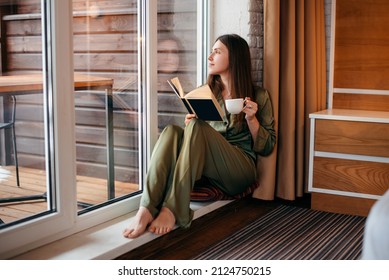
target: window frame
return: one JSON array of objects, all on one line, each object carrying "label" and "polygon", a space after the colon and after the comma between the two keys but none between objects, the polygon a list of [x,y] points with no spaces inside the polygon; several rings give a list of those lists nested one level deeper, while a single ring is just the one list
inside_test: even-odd
[{"label": "window frame", "polygon": [[[52,133],[51,137],[52,143],[48,143],[46,138],[46,146],[51,145],[55,153],[49,155],[46,147],[46,162],[52,162],[54,168],[49,176],[48,183],[54,183],[53,194],[57,211],[5,229],[0,233],[1,245],[0,257],[9,257],[36,247],[32,244],[43,244],[45,239],[52,240],[51,236],[59,232],[66,230],[75,222],[76,216],[74,211],[68,211],[75,208],[75,188],[67,189],[60,187],[69,183],[69,177],[75,183],[75,170],[71,168],[61,168],[65,166],[73,166],[75,157],[74,149],[72,145],[74,137],[74,130],[72,126],[74,119],[74,113],[73,102],[71,98],[66,98],[66,93],[73,91],[72,85],[73,73],[72,60],[65,55],[72,52],[71,19],[71,1],[42,1],[42,36],[43,46],[47,48],[44,52],[45,60],[43,72],[48,74],[44,76],[44,87],[49,96],[48,100],[52,100],[53,107],[50,113],[54,124],[54,128],[49,128]],[[53,64],[52,70],[45,69],[47,64]],[[62,65],[60,74],[56,65]],[[66,36],[66,40],[60,40]],[[51,41],[51,45],[46,43]]]},{"label": "window frame", "polygon": [[[46,161],[53,165],[51,181],[54,185],[54,191],[56,211],[14,226],[0,230],[0,258],[4,259],[9,258],[105,222],[136,210],[139,206],[140,194],[102,207],[82,215],[78,215],[76,199],[75,134],[74,120],[75,116],[74,99],[69,97],[69,92],[73,92],[73,38],[72,21],[73,17],[72,0],[57,1],[51,0],[42,0],[42,10],[45,10],[42,22],[42,32],[48,28],[46,35],[42,34],[43,45],[47,47],[47,61],[43,64],[52,65],[45,82],[53,106],[49,113],[52,117],[54,127],[49,132],[53,141],[50,145],[54,154],[47,153]],[[138,34],[139,38],[146,38],[139,41],[139,49],[141,53],[138,64],[140,68],[138,85],[143,97],[139,99],[139,108],[144,108],[141,112],[143,116],[139,122],[139,126],[143,129],[139,133],[139,141],[143,156],[139,161],[142,172],[140,182],[142,186],[151,153],[158,136],[158,120],[156,114],[149,114],[157,110],[158,102],[156,95],[150,94],[157,91],[157,0],[138,0],[138,26],[143,32]],[[199,0],[198,5],[198,51],[197,75],[199,83],[204,82],[209,45],[201,42],[208,42],[208,18],[209,0]],[[69,189],[69,181],[74,186]]]}]

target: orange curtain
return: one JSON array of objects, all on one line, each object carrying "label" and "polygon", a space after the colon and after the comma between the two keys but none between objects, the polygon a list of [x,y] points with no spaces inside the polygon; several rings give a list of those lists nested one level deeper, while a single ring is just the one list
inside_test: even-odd
[{"label": "orange curtain", "polygon": [[264,0],[264,86],[271,94],[276,122],[277,138],[277,143],[274,151],[270,156],[258,158],[259,186],[254,193],[253,197],[266,200],[272,200],[276,197],[288,200],[293,200],[304,195],[308,175],[309,137],[309,114],[326,108],[326,74],[324,0]]}]

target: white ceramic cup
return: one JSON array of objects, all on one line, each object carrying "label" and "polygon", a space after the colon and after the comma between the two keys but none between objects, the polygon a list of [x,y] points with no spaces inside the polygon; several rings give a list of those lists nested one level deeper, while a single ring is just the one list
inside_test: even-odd
[{"label": "white ceramic cup", "polygon": [[225,102],[227,111],[232,114],[238,114],[243,110],[244,104],[244,99],[242,98],[239,98],[235,99],[226,99]]}]

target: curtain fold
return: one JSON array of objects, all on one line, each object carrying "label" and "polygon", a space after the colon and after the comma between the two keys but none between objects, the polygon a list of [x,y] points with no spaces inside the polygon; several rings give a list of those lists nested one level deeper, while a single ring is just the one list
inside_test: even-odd
[{"label": "curtain fold", "polygon": [[257,162],[259,187],[255,190],[253,197],[266,200],[272,200],[276,197],[288,200],[293,200],[303,195],[307,184],[309,147],[309,114],[326,108],[326,76],[325,43],[324,0],[264,0],[264,87],[269,90],[272,100],[276,123],[277,143],[272,154],[267,157],[259,157]]}]

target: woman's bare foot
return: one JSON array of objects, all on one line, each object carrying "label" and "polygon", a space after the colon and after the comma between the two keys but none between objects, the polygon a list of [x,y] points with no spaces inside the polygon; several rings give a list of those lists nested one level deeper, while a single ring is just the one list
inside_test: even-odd
[{"label": "woman's bare foot", "polygon": [[123,232],[123,236],[129,238],[134,238],[138,237],[143,233],[144,233],[147,227],[153,220],[153,218],[150,212],[147,208],[141,206],[138,211],[134,219],[128,228],[126,228]]},{"label": "woman's bare foot", "polygon": [[159,235],[167,233],[171,231],[175,225],[176,220],[174,215],[171,211],[171,210],[165,207],[162,207],[162,208],[156,219],[152,221],[150,225],[148,230],[153,233],[155,234],[159,234]]}]

